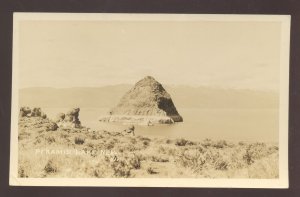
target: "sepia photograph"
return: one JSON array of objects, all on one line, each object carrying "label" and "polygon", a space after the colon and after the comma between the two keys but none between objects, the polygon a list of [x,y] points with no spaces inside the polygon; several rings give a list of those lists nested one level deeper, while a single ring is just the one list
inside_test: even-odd
[{"label": "sepia photograph", "polygon": [[13,56],[10,179],[10,185],[37,186],[120,186],[143,187],[230,187],[253,188],[288,188],[288,116],[290,15],[220,15],[190,14],[154,14],[14,13],[13,28]]}]

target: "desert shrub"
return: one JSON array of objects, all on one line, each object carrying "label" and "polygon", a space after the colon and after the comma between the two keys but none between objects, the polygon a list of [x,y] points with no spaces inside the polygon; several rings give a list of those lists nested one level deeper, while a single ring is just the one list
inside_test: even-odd
[{"label": "desert shrub", "polygon": [[21,165],[18,169],[18,176],[21,178],[28,178],[28,174],[27,176],[24,169]]},{"label": "desert shrub", "polygon": [[100,138],[98,138],[99,136],[98,135],[94,134],[91,136],[91,139],[96,140]]},{"label": "desert shrub", "polygon": [[121,146],[119,146],[116,148],[118,152],[123,153],[125,151],[125,147]]},{"label": "desert shrub", "polygon": [[104,137],[101,133],[100,131],[93,131],[88,133],[91,135],[91,139],[96,140],[98,140],[104,138]]},{"label": "desert shrub", "polygon": [[46,131],[55,131],[59,128],[57,124],[54,122],[49,122],[46,126]]},{"label": "desert shrub", "polygon": [[250,165],[256,161],[254,160],[257,160],[269,154],[268,150],[265,143],[255,143],[247,146],[245,156],[244,154],[243,158],[248,165]]},{"label": "desert shrub", "polygon": [[178,154],[177,151],[178,148],[173,148],[169,146],[165,146],[161,145],[158,147],[158,153],[165,154],[172,156],[174,156]]},{"label": "desert shrub", "polygon": [[146,146],[150,145],[149,144],[149,141],[145,140],[147,141],[143,141],[143,145]]},{"label": "desert shrub", "polygon": [[100,163],[99,163],[92,167],[91,171],[89,171],[93,177],[101,178],[105,177],[105,172],[108,170],[104,167],[108,167],[102,162]]},{"label": "desert shrub", "polygon": [[203,166],[206,162],[206,159],[204,154],[198,149],[188,149],[182,151],[179,157],[176,157],[175,162],[182,166],[183,167],[192,169],[194,172],[198,172],[202,170]]},{"label": "desert shrub", "polygon": [[228,161],[224,160],[224,158],[220,157],[214,164],[214,169],[219,170],[227,170],[228,168]]},{"label": "desert shrub", "polygon": [[193,145],[196,145],[196,143],[192,141],[189,141],[185,144],[191,146]]},{"label": "desert shrub", "polygon": [[171,141],[173,140],[167,139],[165,143],[167,144],[171,144],[173,142]]},{"label": "desert shrub", "polygon": [[135,155],[138,159],[139,158],[140,161],[143,161],[147,159],[147,155],[140,153],[135,153]]},{"label": "desert shrub", "polygon": [[181,156],[176,157],[175,162],[181,166],[193,170],[194,173],[199,173],[203,172],[203,169],[225,170],[229,169],[230,160],[230,156],[226,154],[225,156],[221,150],[221,152],[216,149],[207,149],[201,146],[197,146],[196,148],[190,149],[183,149],[180,155]]},{"label": "desert shrub", "polygon": [[41,143],[41,139],[40,138],[36,138],[34,142],[34,145]]},{"label": "desert shrub", "polygon": [[168,149],[164,146],[161,146],[161,144],[158,148],[158,153],[166,154],[167,150]]},{"label": "desert shrub", "polygon": [[44,132],[44,130],[42,129],[40,130],[38,130],[37,133],[40,134]]},{"label": "desert shrub", "polygon": [[268,149],[268,153],[271,154],[272,154],[278,151],[279,150],[278,146],[270,146]]},{"label": "desert shrub", "polygon": [[103,170],[98,169],[94,169],[93,172],[93,176],[97,177],[98,178],[103,178],[104,177],[104,173]]},{"label": "desert shrub", "polygon": [[89,148],[94,148],[95,144],[90,142],[89,142],[85,144],[87,145],[86,146]]},{"label": "desert shrub", "polygon": [[212,147],[217,148],[219,149],[224,148],[228,146],[227,142],[224,140],[220,140],[216,142],[211,144]]},{"label": "desert shrub", "polygon": [[158,173],[157,170],[156,172],[154,168],[150,167],[147,168],[147,173],[150,174],[157,174]]},{"label": "desert shrub", "polygon": [[169,162],[169,159],[167,157],[157,156],[153,155],[152,157],[151,155],[151,161],[156,162]]},{"label": "desert shrub", "polygon": [[27,178],[29,177],[27,173],[27,170],[25,170],[29,167],[27,166],[30,166],[28,162],[22,161],[19,162],[18,171],[18,176],[21,178]]},{"label": "desert shrub", "polygon": [[114,172],[113,176],[114,175],[116,177],[129,177],[130,175],[131,168],[127,165],[126,161],[122,160],[117,161],[113,162],[111,166]]},{"label": "desert shrub", "polygon": [[151,139],[147,137],[140,136],[136,137],[138,138],[142,141],[151,141]]},{"label": "desert shrub", "polygon": [[134,169],[140,169],[141,165],[141,158],[139,156],[135,155],[134,156],[129,158],[129,162],[130,166]]},{"label": "desert shrub", "polygon": [[105,149],[109,150],[113,149],[115,145],[115,141],[113,140],[109,140],[111,141],[106,142],[104,146],[105,148]]},{"label": "desert shrub", "polygon": [[50,136],[46,138],[46,141],[50,144],[55,142],[56,140],[54,136]]},{"label": "desert shrub", "polygon": [[245,167],[245,161],[243,159],[244,151],[246,151],[240,148],[238,148],[231,151],[233,152],[229,153],[230,155],[230,162],[228,164],[228,168],[236,170],[236,169],[240,169]]},{"label": "desert shrub", "polygon": [[206,139],[200,144],[206,148],[212,146],[212,142],[213,143],[211,139],[206,138]]},{"label": "desert shrub", "polygon": [[181,139],[177,139],[176,138],[175,145],[180,146],[185,146],[186,145],[188,141],[182,138]]},{"label": "desert shrub", "polygon": [[52,159],[51,159],[49,160],[48,161],[46,165],[45,164],[44,170],[47,174],[52,173],[54,173],[58,171],[58,167]]},{"label": "desert shrub", "polygon": [[133,169],[140,169],[141,167],[141,159],[140,155],[133,154],[129,154],[131,155],[118,156],[117,160],[113,161],[111,165],[112,168],[114,172],[114,176],[117,177],[128,177],[132,174],[129,172]]},{"label": "desert shrub", "polygon": [[127,144],[125,150],[126,150],[130,152],[132,152],[140,150],[144,147],[140,146],[136,146],[132,144]]},{"label": "desert shrub", "polygon": [[171,154],[176,152],[176,149],[174,148],[172,148],[168,146],[160,145],[158,148],[158,153],[165,154],[173,155]]},{"label": "desert shrub", "polygon": [[61,138],[65,139],[69,137],[69,135],[65,133],[61,133],[60,135],[60,139]]},{"label": "desert shrub", "polygon": [[110,136],[122,136],[122,133],[118,132],[108,132]]},{"label": "desert shrub", "polygon": [[74,139],[75,143],[76,144],[80,145],[83,144],[85,141],[85,139],[81,137],[75,137],[75,141]]},{"label": "desert shrub", "polygon": [[120,152],[132,152],[136,151],[140,149],[142,149],[142,148],[129,143],[130,144],[126,143],[117,143],[115,149],[116,149]]},{"label": "desert shrub", "polygon": [[130,141],[130,143],[135,144],[137,143],[137,140],[135,138],[131,138]]},{"label": "desert shrub", "polygon": [[31,136],[31,134],[27,132],[20,132],[18,136],[18,140],[22,140],[27,138]]}]

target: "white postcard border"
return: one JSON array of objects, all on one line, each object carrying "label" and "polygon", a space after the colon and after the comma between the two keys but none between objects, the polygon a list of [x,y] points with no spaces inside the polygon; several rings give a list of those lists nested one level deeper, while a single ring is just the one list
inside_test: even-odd
[{"label": "white postcard border", "polygon": [[[289,184],[288,177],[288,104],[289,82],[289,53],[290,23],[291,17],[288,15],[244,15],[192,14],[116,14],[76,13],[14,13],[13,30],[13,51],[12,82],[12,107],[11,124],[10,167],[10,175],[9,184],[16,186],[102,186],[131,187],[188,187],[229,188],[288,188]],[[279,178],[277,179],[204,179],[182,178],[18,178],[18,115],[19,111],[18,100],[18,81],[19,51],[18,47],[19,39],[19,22],[27,20],[42,20],[51,21],[55,20],[66,21],[97,21],[101,20],[108,21],[197,21],[218,21],[222,22],[235,21],[242,21],[247,22],[252,21],[259,22],[282,22],[281,41],[280,70],[280,94],[279,121]]]}]

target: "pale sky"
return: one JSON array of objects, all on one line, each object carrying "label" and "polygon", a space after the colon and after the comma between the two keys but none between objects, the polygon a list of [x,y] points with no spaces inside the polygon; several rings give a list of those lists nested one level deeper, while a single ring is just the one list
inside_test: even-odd
[{"label": "pale sky", "polygon": [[279,82],[280,48],[280,22],[216,22],[192,21],[188,22],[162,21],[148,22],[129,21],[115,22],[103,21],[21,21],[19,28],[19,58],[19,79],[20,87],[93,87],[118,84],[133,84],[145,76],[150,75],[163,84],[185,85],[268,90],[278,90]]}]

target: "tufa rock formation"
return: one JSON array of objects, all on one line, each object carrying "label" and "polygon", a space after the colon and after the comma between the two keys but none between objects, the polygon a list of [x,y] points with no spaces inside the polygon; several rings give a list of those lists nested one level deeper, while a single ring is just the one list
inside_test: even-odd
[{"label": "tufa rock formation", "polygon": [[147,125],[155,123],[163,123],[170,124],[176,122],[182,122],[183,120],[179,114],[170,96],[159,82],[157,82],[152,76],[148,76],[143,79],[137,82],[134,87],[125,94],[121,99],[117,106],[109,112],[110,116],[103,117],[99,121],[117,122],[136,123],[140,123],[145,122]]},{"label": "tufa rock formation", "polygon": [[59,113],[56,118],[55,121],[60,127],[66,127],[81,128],[81,123],[79,119],[79,116],[80,108],[73,108],[65,114],[63,113]]},{"label": "tufa rock formation", "polygon": [[45,128],[46,131],[55,131],[58,129],[58,125],[54,122],[48,119],[45,113],[42,112],[41,108],[34,107],[36,108],[31,109],[28,107],[22,107],[20,108],[19,119],[19,127],[22,128],[26,128],[30,130],[37,129]]},{"label": "tufa rock formation", "polygon": [[36,108],[22,107],[20,108],[19,119],[19,124],[20,126],[25,125],[30,128],[43,128],[47,131],[55,131],[59,128],[78,128],[82,129],[83,128],[79,119],[79,113],[80,109],[78,108],[74,108],[69,111],[65,114],[63,113],[59,113],[55,119],[51,120],[47,118],[46,114],[42,112],[41,108]]},{"label": "tufa rock formation", "polygon": [[47,118],[46,114],[41,111],[41,108],[33,108],[32,110],[28,107],[21,107],[20,110],[19,116],[22,117],[41,117],[45,119],[46,118]]}]

